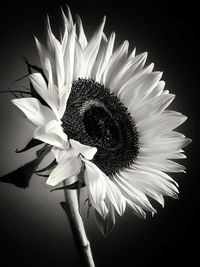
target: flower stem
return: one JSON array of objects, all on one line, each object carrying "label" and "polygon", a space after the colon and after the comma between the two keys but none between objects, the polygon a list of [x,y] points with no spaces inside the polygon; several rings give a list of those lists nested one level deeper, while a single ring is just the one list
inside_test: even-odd
[{"label": "flower stem", "polygon": [[91,250],[90,243],[87,238],[82,218],[79,211],[78,194],[78,193],[76,189],[74,190],[64,189],[65,197],[65,203],[61,203],[61,204],[67,215],[72,231],[77,248],[82,262],[84,267],[95,267],[95,266]]}]

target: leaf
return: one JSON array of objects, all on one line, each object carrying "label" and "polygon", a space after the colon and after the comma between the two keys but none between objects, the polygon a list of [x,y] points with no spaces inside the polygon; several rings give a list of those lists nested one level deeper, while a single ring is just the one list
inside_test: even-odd
[{"label": "leaf", "polygon": [[[56,191],[59,190],[68,189],[73,190],[81,188],[80,187],[80,182],[78,181],[74,182],[73,184],[66,186],[56,188],[51,190],[50,192]],[[82,183],[81,187],[84,187],[85,185],[85,183]]]},{"label": "leaf", "polygon": [[0,181],[5,183],[9,183],[14,185],[20,188],[27,188],[29,185],[30,180],[32,176],[33,172],[37,165],[37,159],[34,160],[28,163],[14,171],[1,177],[0,176]]},{"label": "leaf", "polygon": [[36,174],[38,174],[42,172],[44,172],[56,166],[57,163],[55,159],[49,164],[49,165],[39,170],[35,171]]},{"label": "leaf", "polygon": [[18,149],[17,148],[15,152],[18,153],[24,152],[30,149],[43,143],[42,141],[32,138],[24,148],[20,150]]},{"label": "leaf", "polygon": [[29,183],[32,176],[34,172],[45,156],[50,152],[52,146],[46,145],[40,149],[36,152],[37,156],[37,158],[19,168],[10,173],[0,177],[0,182],[9,183],[14,185],[20,188],[24,188],[24,189],[29,187]]}]

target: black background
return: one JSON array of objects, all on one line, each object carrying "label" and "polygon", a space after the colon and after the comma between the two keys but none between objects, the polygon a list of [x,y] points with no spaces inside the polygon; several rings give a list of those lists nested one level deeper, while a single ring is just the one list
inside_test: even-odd
[{"label": "black background", "polygon": [[[111,234],[105,239],[98,231],[92,218],[88,220],[85,215],[86,208],[83,208],[83,216],[97,266],[197,266],[198,228],[198,169],[197,116],[199,89],[198,79],[199,71],[199,49],[198,40],[199,36],[198,17],[198,8],[193,0],[186,3],[180,2],[151,1],[139,3],[134,1],[90,1],[67,1],[73,14],[77,13],[81,16],[86,33],[89,37],[104,15],[108,15],[105,32],[108,36],[114,30],[118,36],[116,41],[118,45],[125,39],[130,40],[130,49],[137,47],[137,52],[149,51],[148,61],[155,62],[155,69],[164,71],[163,78],[166,82],[166,88],[178,96],[170,107],[188,116],[187,122],[179,128],[187,136],[194,140],[186,150],[187,158],[183,163],[187,168],[187,174],[173,174],[172,176],[180,185],[180,200],[166,199],[165,210],[156,205],[159,213],[152,218],[148,216],[146,220],[139,219],[128,210],[124,216],[120,218]],[[65,216],[58,203],[64,199],[62,193],[51,193],[43,180],[34,177],[29,189],[21,190],[11,185],[0,184],[0,266],[81,266],[74,245],[70,230]],[[45,32],[44,22],[47,12],[50,16],[53,29],[57,32],[61,23],[59,6],[65,7],[65,1],[45,1],[19,2],[15,5],[10,1],[6,1],[0,8],[0,90],[4,90],[10,86],[11,81],[23,75],[26,70],[19,55],[27,56],[33,63],[39,63],[33,37],[35,35],[42,39]],[[9,101],[12,97],[7,95],[0,95],[0,112],[1,122],[0,143],[1,153],[0,158],[1,174],[15,168],[32,157],[31,154],[19,155],[14,154],[15,148],[23,145],[32,131],[31,125],[24,120],[20,119],[18,114]]]}]

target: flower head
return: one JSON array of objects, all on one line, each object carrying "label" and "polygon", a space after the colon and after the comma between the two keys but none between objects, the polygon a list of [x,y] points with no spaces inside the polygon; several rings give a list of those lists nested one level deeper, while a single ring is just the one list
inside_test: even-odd
[{"label": "flower head", "polygon": [[153,71],[154,65],[145,66],[147,52],[135,56],[135,50],[129,54],[128,49],[129,44],[126,40],[115,50],[113,49],[115,40],[115,33],[111,33],[108,39],[104,33],[105,17],[89,41],[86,37],[79,16],[75,25],[69,9],[67,18],[63,12],[65,30],[61,40],[57,39],[52,32],[48,18],[47,43],[44,47],[36,38],[36,42],[42,67],[38,72],[29,74],[32,90],[32,97],[16,99],[12,100],[15,105],[24,112],[26,116],[35,126],[33,138],[50,145],[57,164],[51,172],[47,180],[48,185],[54,186],[64,181],[67,186],[80,181],[86,186],[89,202],[95,208],[97,221],[105,234],[115,224],[115,212],[122,216],[128,204],[138,216],[145,217],[146,210],[154,214],[156,211],[147,197],[153,198],[163,206],[164,202],[163,196],[169,196],[177,198],[178,191],[177,184],[166,172],[184,172],[185,168],[172,160],[185,157],[182,148],[191,141],[183,135],[173,130],[187,119],[180,113],[166,109],[176,96],[164,89],[165,83],[161,80],[162,72]]}]

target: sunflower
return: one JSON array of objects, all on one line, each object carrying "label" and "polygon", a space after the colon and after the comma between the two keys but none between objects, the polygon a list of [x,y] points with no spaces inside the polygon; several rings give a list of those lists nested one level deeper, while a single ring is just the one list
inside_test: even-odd
[{"label": "sunflower", "polygon": [[74,22],[69,8],[67,17],[62,11],[64,23],[64,32],[60,41],[56,38],[51,29],[49,18],[47,25],[47,41],[44,46],[36,38],[36,43],[42,68],[34,67],[36,72],[29,74],[32,96],[12,100],[13,104],[17,106],[35,126],[32,139],[46,144],[54,157],[54,164],[49,165],[50,174],[47,180],[48,185],[55,186],[64,181],[66,188],[78,184],[86,187],[89,203],[94,208],[97,222],[104,234],[108,232],[115,223],[116,214],[122,215],[129,205],[137,216],[145,217],[147,211],[153,214],[157,212],[148,199],[152,198],[164,206],[164,200],[163,196],[178,197],[178,184],[166,173],[173,172],[185,172],[185,167],[172,160],[186,157],[182,148],[188,144],[191,140],[173,130],[185,121],[186,117],[180,113],[166,109],[176,96],[164,89],[166,83],[161,80],[162,72],[153,71],[154,64],[146,65],[147,53],[135,55],[135,49],[129,54],[128,49],[128,41],[123,42],[118,48],[114,49],[115,33],[111,33],[108,39],[104,32],[105,16],[98,28],[89,40],[86,38],[80,17],[77,17],[77,23]]}]

